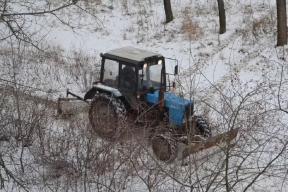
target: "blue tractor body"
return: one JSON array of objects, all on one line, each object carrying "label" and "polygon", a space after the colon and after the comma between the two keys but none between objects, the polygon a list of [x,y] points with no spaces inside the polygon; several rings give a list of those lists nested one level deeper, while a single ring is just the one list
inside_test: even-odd
[{"label": "blue tractor body", "polygon": [[[185,113],[189,113],[186,115],[192,115],[193,111],[193,101],[190,100],[186,98],[184,98],[168,92],[164,92],[164,106],[167,110],[168,109],[169,118],[169,122],[175,125],[183,125],[183,120],[185,116]],[[154,104],[157,104],[159,101],[159,90],[158,90],[153,93],[148,93],[147,96],[147,102]]]}]

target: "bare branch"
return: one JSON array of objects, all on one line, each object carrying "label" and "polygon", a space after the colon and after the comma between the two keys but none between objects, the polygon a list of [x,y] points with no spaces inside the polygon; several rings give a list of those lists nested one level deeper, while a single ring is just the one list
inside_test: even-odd
[{"label": "bare branch", "polygon": [[17,13],[10,13],[4,14],[6,13],[1,14],[1,17],[17,16],[33,15],[33,16],[37,15],[50,14],[60,10],[68,7],[75,4],[71,3],[68,3],[70,4],[66,4],[54,9],[46,11],[44,10],[45,11],[33,12]]},{"label": "bare branch", "polygon": [[276,157],[273,158],[265,167],[262,171],[258,174],[257,175],[246,187],[243,191],[247,191],[255,182],[260,176],[264,174],[267,169],[270,168],[270,167],[273,163],[275,161],[281,156],[286,149],[288,143],[287,141],[281,150]]}]

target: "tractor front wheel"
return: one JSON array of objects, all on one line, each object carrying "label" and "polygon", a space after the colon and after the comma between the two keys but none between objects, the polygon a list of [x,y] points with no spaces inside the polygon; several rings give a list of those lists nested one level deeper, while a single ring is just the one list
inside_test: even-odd
[{"label": "tractor front wheel", "polygon": [[212,134],[211,129],[211,128],[205,119],[201,116],[193,116],[192,120],[193,120],[194,125],[196,129],[196,134],[198,134],[202,136],[207,139],[208,138],[210,138]]},{"label": "tractor front wheel", "polygon": [[154,153],[158,159],[164,162],[168,163],[174,161],[176,158],[178,153],[178,149],[177,142],[168,135],[162,134],[158,134],[160,135],[156,135],[152,140],[152,148]]}]

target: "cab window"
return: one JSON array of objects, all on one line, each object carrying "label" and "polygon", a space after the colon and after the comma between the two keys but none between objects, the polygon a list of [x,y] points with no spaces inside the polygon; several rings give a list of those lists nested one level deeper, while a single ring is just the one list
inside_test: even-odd
[{"label": "cab window", "polygon": [[110,87],[114,87],[117,88],[118,86],[118,81],[119,67],[119,63],[116,61],[108,59],[105,59],[104,68],[103,80],[103,84]]}]

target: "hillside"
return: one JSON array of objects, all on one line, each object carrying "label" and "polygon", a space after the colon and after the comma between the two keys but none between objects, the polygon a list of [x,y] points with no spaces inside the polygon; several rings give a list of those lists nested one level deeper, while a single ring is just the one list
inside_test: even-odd
[{"label": "hillside", "polygon": [[[29,32],[29,38],[33,39],[33,45],[9,35],[9,30],[1,20],[0,55],[0,190],[7,191],[155,191],[288,191],[287,168],[287,148],[288,94],[287,60],[288,46],[276,47],[277,38],[276,17],[276,1],[268,0],[243,1],[239,0],[225,1],[227,33],[218,35],[219,23],[217,1],[171,0],[174,17],[172,22],[165,24],[163,2],[159,0],[152,1],[126,0],[121,1],[95,0],[93,1],[81,1],[58,12],[39,17],[25,16],[26,22],[21,26]],[[233,129],[241,128],[233,148],[221,145],[190,156],[184,160],[179,159],[169,164],[158,161],[153,154],[150,143],[142,138],[142,130],[134,134],[133,138],[117,142],[108,142],[98,138],[90,129],[87,110],[80,111],[71,118],[55,118],[57,97],[65,96],[67,88],[82,97],[91,87],[93,82],[99,78],[100,54],[116,48],[130,46],[157,52],[168,58],[178,59],[180,75],[176,77],[177,87],[173,92],[195,101],[195,111],[208,119],[214,135]],[[46,1],[32,1],[32,5],[26,6],[25,2],[13,5],[10,11],[42,10],[48,6],[55,7],[67,2],[51,1],[49,5]],[[175,62],[166,62],[168,72],[172,72]],[[0,4],[4,8],[3,0]]]}]

